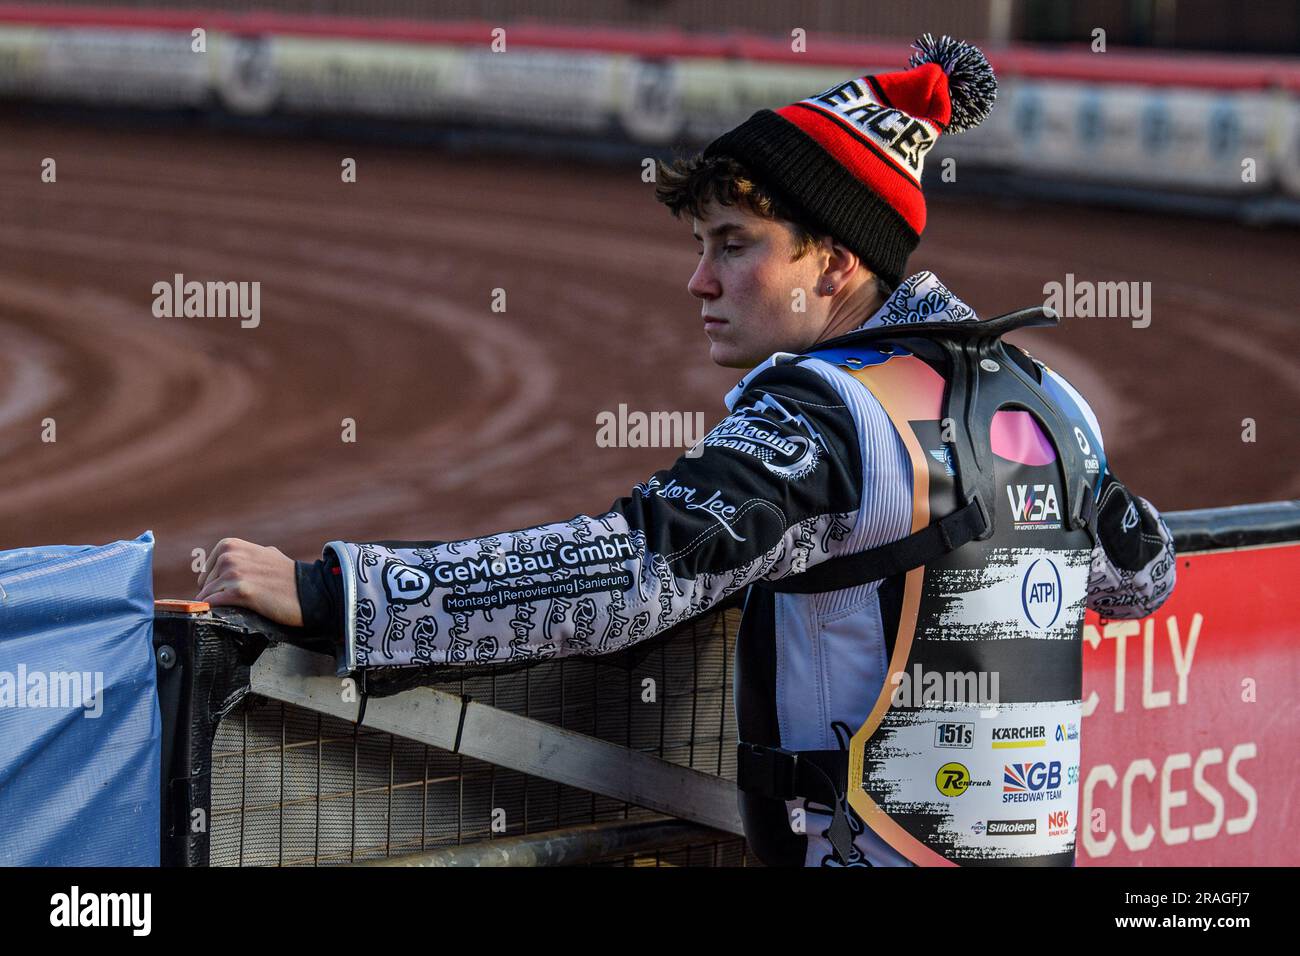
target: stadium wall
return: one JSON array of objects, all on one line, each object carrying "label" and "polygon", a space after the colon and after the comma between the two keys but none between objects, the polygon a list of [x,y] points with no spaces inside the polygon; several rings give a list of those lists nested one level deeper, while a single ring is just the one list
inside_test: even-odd
[{"label": "stadium wall", "polygon": [[[792,52],[790,41],[744,33],[696,34],[673,30],[598,29],[522,24],[500,33],[487,21],[368,20],[307,15],[0,5],[0,99],[111,108],[200,111],[250,119],[285,118],[378,122],[438,131],[487,130],[506,136],[566,138],[614,144],[644,155],[698,147],[760,108],[799,99],[855,74],[900,68],[907,45],[897,41],[853,41],[813,37],[806,52]],[[1018,190],[1125,203],[1177,205],[1262,219],[1300,220],[1300,63],[1282,58],[1152,54],[1010,47],[988,51],[1000,81],[999,103],[986,123],[961,137],[944,137],[931,156],[930,188]]]}]

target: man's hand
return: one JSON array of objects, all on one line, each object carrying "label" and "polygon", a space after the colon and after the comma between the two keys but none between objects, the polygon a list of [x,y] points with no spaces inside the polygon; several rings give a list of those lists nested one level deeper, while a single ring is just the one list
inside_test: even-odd
[{"label": "man's hand", "polygon": [[236,538],[225,538],[218,542],[198,580],[199,591],[195,599],[215,606],[230,605],[248,608],[277,623],[290,626],[302,626],[303,621],[295,577],[295,562],[274,547],[264,547]]}]

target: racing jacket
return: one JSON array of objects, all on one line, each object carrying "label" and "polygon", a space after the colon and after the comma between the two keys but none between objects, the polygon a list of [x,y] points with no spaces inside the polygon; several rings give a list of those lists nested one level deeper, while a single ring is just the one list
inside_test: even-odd
[{"label": "racing jacket", "polygon": [[[455,542],[328,543],[316,565],[298,564],[299,594],[308,628],[341,632],[340,675],[367,668],[432,664],[477,664],[616,652],[700,614],[757,580],[777,581],[828,560],[901,539],[912,529],[913,476],[903,439],[873,393],[829,361],[777,353],[744,376],[725,398],[728,413],[690,453],[640,483],[603,513]],[[771,737],[792,751],[845,749],[882,691],[899,608],[878,580],[824,593],[774,593],[762,587],[747,591],[738,644],[763,647],[768,671],[736,685],[737,711],[756,683],[773,700]],[[1095,438],[1100,470],[1094,485],[1097,539],[1087,576],[1087,606],[1110,618],[1143,617],[1163,603],[1175,584],[1173,537],[1153,506],[1128,491],[1109,471],[1096,419],[1084,399],[1059,374],[1026,354],[1024,360],[1046,389],[1075,406]],[[975,313],[926,271],[906,279],[862,328],[936,321],[975,321]],[[802,798],[787,805],[805,865],[833,865],[829,808]],[[854,816],[852,864],[911,865]],[[767,863],[778,855],[754,848]]]}]

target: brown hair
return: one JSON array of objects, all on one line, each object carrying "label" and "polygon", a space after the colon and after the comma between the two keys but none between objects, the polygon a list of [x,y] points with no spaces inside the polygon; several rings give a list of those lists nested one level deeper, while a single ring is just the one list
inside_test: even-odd
[{"label": "brown hair", "polygon": [[[788,223],[794,233],[795,251],[792,261],[801,259],[829,234],[811,225],[797,209],[775,196],[737,160],[725,155],[705,157],[697,154],[689,159],[675,158],[670,165],[660,160],[657,165],[656,199],[668,207],[676,219],[686,215],[701,217],[703,208],[713,201],[725,206],[738,206],[760,217]],[[877,274],[875,278],[876,290],[882,301],[892,293],[894,286]]]}]

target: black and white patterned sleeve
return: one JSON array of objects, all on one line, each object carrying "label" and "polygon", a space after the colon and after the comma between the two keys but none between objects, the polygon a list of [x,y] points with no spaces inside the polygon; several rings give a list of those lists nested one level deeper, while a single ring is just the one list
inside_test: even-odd
[{"label": "black and white patterned sleeve", "polygon": [[338,670],[437,663],[477,664],[559,656],[608,654],[650,637],[704,611],[759,577],[775,578],[798,572],[839,553],[857,518],[862,485],[861,460],[852,416],[835,389],[815,373],[797,366],[779,365],[753,376],[724,419],[670,468],[658,471],[602,513],[460,541],[374,544],[332,541],[326,547],[339,561],[344,645]]}]

